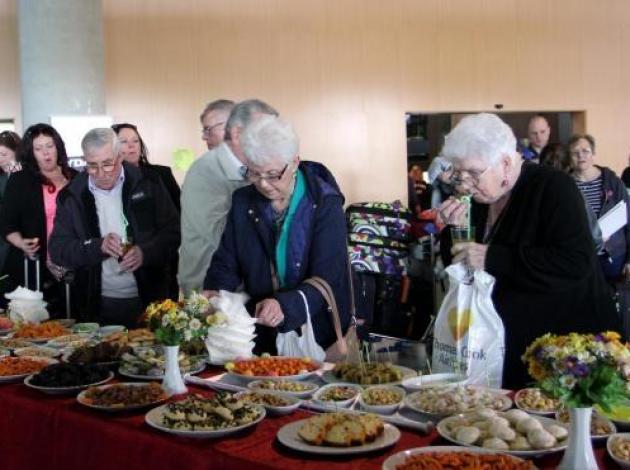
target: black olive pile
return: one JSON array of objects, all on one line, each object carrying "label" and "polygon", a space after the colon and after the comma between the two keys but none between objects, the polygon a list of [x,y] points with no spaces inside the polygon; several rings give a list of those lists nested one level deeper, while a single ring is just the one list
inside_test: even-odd
[{"label": "black olive pile", "polygon": [[31,379],[30,383],[37,386],[48,387],[68,387],[85,385],[95,383],[104,380],[108,377],[109,373],[107,368],[99,365],[81,364],[52,364],[43,369]]}]

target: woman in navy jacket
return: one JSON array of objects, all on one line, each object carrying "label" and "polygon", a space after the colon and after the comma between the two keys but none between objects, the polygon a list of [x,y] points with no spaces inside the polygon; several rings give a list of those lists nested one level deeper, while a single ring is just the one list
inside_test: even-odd
[{"label": "woman in navy jacket", "polygon": [[343,197],[332,175],[323,165],[312,162],[300,162],[298,155],[298,139],[291,126],[277,117],[263,116],[243,131],[240,141],[247,164],[246,178],[253,184],[236,190],[219,248],[214,255],[204,283],[207,295],[212,295],[219,290],[236,291],[242,283],[245,291],[251,296],[248,309],[258,320],[256,352],[275,352],[275,331],[287,332],[302,326],[306,322],[304,301],[298,291],[303,291],[307,300],[316,340],[324,349],[336,341],[336,336],[325,301],[318,291],[302,281],[313,276],[318,276],[326,280],[333,290],[340,314],[342,329],[346,330],[350,320],[350,294],[346,245],[346,226],[343,208]]}]

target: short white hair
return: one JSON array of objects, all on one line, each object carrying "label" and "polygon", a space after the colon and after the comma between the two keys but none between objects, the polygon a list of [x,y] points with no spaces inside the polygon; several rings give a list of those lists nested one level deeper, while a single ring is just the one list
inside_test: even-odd
[{"label": "short white hair", "polygon": [[94,128],[86,133],[81,142],[81,146],[83,151],[83,155],[86,156],[92,150],[101,148],[111,143],[114,157],[117,157],[119,152],[119,141],[115,132],[110,128]]},{"label": "short white hair", "polygon": [[473,157],[480,158],[490,165],[496,165],[503,156],[509,156],[513,159],[520,158],[516,149],[517,144],[515,136],[511,128],[495,114],[487,113],[481,113],[464,117],[446,137],[441,153],[442,156],[450,160],[463,160]]},{"label": "short white hair", "polygon": [[255,120],[249,125],[244,128],[240,137],[240,143],[244,154],[247,160],[254,165],[263,166],[269,163],[274,159],[278,159],[287,164],[299,153],[299,139],[294,129],[289,123],[278,117],[269,115],[264,115]]}]

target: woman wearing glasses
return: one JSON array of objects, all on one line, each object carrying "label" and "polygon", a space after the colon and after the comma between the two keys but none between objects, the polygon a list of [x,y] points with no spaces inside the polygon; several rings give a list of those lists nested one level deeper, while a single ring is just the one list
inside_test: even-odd
[{"label": "woman wearing glasses", "polygon": [[343,331],[347,328],[350,318],[350,294],[348,276],[348,257],[346,249],[346,224],[343,209],[343,197],[331,173],[322,164],[300,161],[298,154],[298,138],[291,126],[275,116],[263,116],[244,130],[240,139],[247,162],[246,177],[252,184],[235,191],[220,245],[214,255],[204,283],[207,295],[212,295],[219,290],[235,291],[242,285],[251,298],[247,308],[258,320],[256,352],[275,352],[275,333],[292,331],[305,323],[305,303],[299,291],[304,294],[308,303],[316,341],[325,349],[335,341],[336,337],[324,299],[313,287],[304,283],[305,279],[318,276],[326,280],[334,293],[339,310]]},{"label": "woman wearing glasses", "polygon": [[[11,246],[7,259],[7,270],[14,285],[24,285],[24,255],[32,260],[38,258],[48,269],[42,269],[41,286],[49,302],[62,297],[61,291],[56,292],[65,270],[50,261],[47,251],[47,242],[53,229],[56,207],[56,199],[59,192],[73,177],[76,173],[69,165],[64,143],[57,131],[49,125],[40,123],[29,127],[25,133],[21,147],[21,157],[22,171],[16,173],[8,180],[0,217],[0,231]],[[34,290],[36,277],[33,263],[29,263],[29,287]]]},{"label": "woman wearing glasses", "polygon": [[[503,387],[518,389],[531,381],[521,357],[527,346],[536,338],[546,333],[595,332],[606,330],[619,330],[620,325],[609,290],[599,268],[588,225],[582,197],[569,176],[546,165],[523,164],[521,156],[516,152],[516,140],[511,129],[494,114],[479,114],[463,118],[447,137],[441,154],[453,163],[455,177],[460,189],[470,193],[473,199],[472,224],[475,228],[475,242],[456,243],[452,248],[453,262],[461,262],[475,269],[485,270],[496,278],[492,299],[505,327],[505,357]],[[441,217],[448,223],[460,223],[465,206],[451,198],[440,206]]]}]

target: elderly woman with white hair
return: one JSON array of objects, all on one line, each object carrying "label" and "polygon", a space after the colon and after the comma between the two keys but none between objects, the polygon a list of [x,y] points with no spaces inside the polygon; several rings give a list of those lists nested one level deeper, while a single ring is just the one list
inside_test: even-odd
[{"label": "elderly woman with white hair", "polygon": [[[569,176],[548,166],[524,164],[516,149],[516,140],[511,129],[495,115],[484,113],[465,117],[446,138],[441,154],[453,163],[455,181],[473,198],[472,225],[475,229],[475,241],[455,244],[452,248],[453,262],[461,262],[475,269],[482,269],[497,278],[492,302],[504,322],[506,341],[503,387],[520,388],[529,381],[525,366],[520,358],[529,342],[546,333],[595,332],[620,329],[620,324],[611,295],[600,270],[590,234],[582,197]],[[440,207],[440,215],[448,223],[460,222],[465,207],[452,197]]]},{"label": "elderly woman with white hair", "polygon": [[321,164],[299,160],[299,140],[291,126],[280,118],[273,116],[263,116],[244,130],[241,137],[241,143],[247,162],[246,179],[253,184],[237,190],[233,195],[232,204],[220,245],[214,255],[204,283],[207,295],[211,295],[219,290],[235,291],[242,285],[251,298],[247,308],[258,320],[256,352],[275,352],[275,333],[295,330],[305,323],[305,304],[298,290],[304,294],[308,303],[316,342],[325,349],[336,341],[336,335],[324,299],[316,289],[303,281],[315,275],[327,281],[334,293],[340,316],[342,329],[346,330],[350,320],[350,293],[346,244],[346,225],[343,207],[344,199],[331,173]]}]

